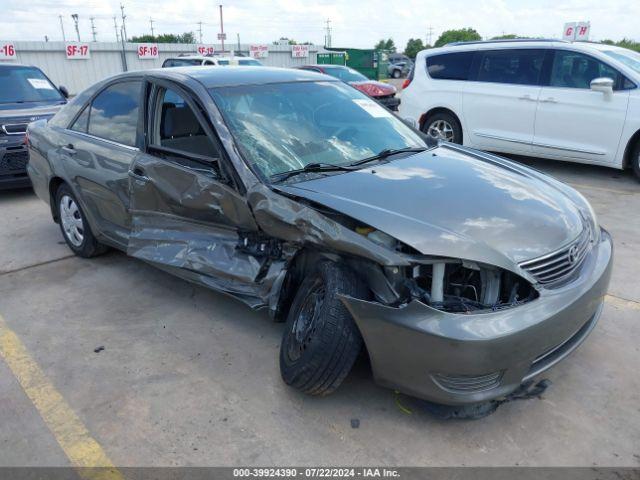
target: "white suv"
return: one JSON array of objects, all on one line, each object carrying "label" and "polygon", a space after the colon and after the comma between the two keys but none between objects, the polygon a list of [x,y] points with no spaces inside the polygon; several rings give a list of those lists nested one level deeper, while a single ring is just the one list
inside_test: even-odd
[{"label": "white suv", "polygon": [[602,165],[621,169],[631,165],[640,179],[640,54],[623,48],[593,43],[572,43],[555,40],[514,40],[458,43],[422,51],[417,56],[414,69],[405,83],[398,115],[413,122],[431,136],[485,150]]}]

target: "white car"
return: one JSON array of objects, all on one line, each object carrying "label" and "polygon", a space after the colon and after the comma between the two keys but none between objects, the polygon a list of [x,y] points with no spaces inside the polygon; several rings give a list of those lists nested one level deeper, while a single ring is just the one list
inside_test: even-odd
[{"label": "white car", "polygon": [[621,169],[631,166],[640,180],[640,54],[623,48],[602,44],[553,40],[513,40],[457,43],[422,51],[417,56],[414,69],[404,84],[399,115],[415,124],[424,132],[434,137],[484,150],[601,165]]},{"label": "white car", "polygon": [[190,55],[185,55],[166,59],[162,64],[162,68],[188,66],[224,66],[228,65],[251,66],[262,66],[261,62],[253,58],[245,57],[230,57],[212,56]]}]

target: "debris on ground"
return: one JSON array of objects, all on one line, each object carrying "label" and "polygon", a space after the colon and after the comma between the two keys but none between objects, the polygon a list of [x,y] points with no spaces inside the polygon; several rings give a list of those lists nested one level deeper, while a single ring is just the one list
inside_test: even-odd
[{"label": "debris on ground", "polygon": [[356,418],[352,418],[350,422],[351,424],[351,428],[355,429],[359,428],[360,424],[360,420]]},{"label": "debris on ground", "polygon": [[105,350],[105,347],[103,346],[99,346],[94,349],[94,353],[99,353],[104,350]]}]

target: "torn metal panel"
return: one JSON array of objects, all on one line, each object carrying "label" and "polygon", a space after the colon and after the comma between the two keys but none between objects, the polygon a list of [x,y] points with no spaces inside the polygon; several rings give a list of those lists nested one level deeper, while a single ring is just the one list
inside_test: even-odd
[{"label": "torn metal panel", "polygon": [[247,192],[248,200],[256,220],[261,230],[271,236],[299,244],[312,244],[325,249],[333,250],[373,260],[385,265],[408,265],[408,261],[402,255],[374,243],[357,233],[332,220],[308,206],[273,191],[261,184],[256,184]]}]

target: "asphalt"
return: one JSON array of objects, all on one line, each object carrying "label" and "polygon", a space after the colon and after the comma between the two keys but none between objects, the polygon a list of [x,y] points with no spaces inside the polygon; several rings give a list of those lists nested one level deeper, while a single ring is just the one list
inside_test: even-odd
[{"label": "asphalt", "polygon": [[543,375],[553,383],[542,398],[507,403],[487,418],[474,421],[445,421],[434,418],[412,399],[374,385],[367,361],[360,361],[340,389],[329,397],[310,398],[285,386],[278,375],[278,348],[283,325],[271,322],[265,313],[252,311],[236,300],[192,285],[115,251],[89,261],[71,256],[47,208],[30,190],[0,193],[0,317],[29,355],[28,368],[0,359],[0,466],[67,466],[73,462],[50,417],[59,411],[43,409],[38,396],[47,389],[25,389],[25,376],[37,366],[73,414],[116,466],[307,465],[440,465],[640,466],[640,293],[638,248],[640,235],[640,184],[628,173],[602,168],[529,159],[525,162],[577,187],[593,204],[602,225],[612,233],[616,250],[612,282],[601,320],[588,340],[566,360]]}]

